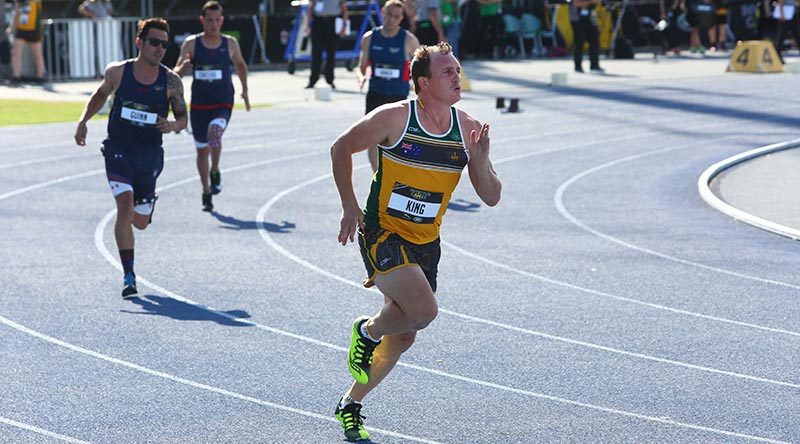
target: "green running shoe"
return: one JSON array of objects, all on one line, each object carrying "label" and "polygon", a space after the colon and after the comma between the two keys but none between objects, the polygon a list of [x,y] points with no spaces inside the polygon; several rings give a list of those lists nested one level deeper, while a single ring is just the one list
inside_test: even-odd
[{"label": "green running shoe", "polygon": [[356,319],[353,324],[351,338],[351,342],[348,355],[348,365],[350,372],[356,381],[361,384],[367,384],[369,380],[369,373],[373,358],[373,351],[381,342],[374,342],[361,334],[361,325],[369,319],[366,315]]},{"label": "green running shoe", "polygon": [[369,432],[364,428],[363,423],[364,416],[361,416],[360,412],[362,405],[358,403],[354,402],[347,405],[343,408],[340,408],[341,400],[335,410],[335,417],[341,422],[346,439],[350,441],[360,441],[369,440]]}]

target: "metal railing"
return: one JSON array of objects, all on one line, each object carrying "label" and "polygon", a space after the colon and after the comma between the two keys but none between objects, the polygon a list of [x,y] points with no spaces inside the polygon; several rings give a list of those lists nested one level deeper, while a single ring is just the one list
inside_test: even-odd
[{"label": "metal railing", "polygon": [[127,17],[97,20],[81,19],[50,19],[45,21],[44,38],[45,63],[50,81],[60,81],[78,79],[87,79],[101,77],[108,63],[134,57],[138,51],[135,46],[136,26],[139,18]]}]

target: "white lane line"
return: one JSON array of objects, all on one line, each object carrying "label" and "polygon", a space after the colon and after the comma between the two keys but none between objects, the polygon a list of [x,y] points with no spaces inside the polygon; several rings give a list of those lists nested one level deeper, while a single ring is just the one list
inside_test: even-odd
[{"label": "white lane line", "polygon": [[750,150],[728,158],[714,164],[707,168],[698,179],[698,192],[705,202],[713,208],[735,219],[767,231],[787,237],[794,240],[800,240],[800,230],[782,225],[736,208],[716,196],[710,189],[710,182],[720,173],[740,163],[776,152],[791,149],[796,149],[800,144],[800,138],[788,141],[774,144]]},{"label": "white lane line", "polygon": [[[165,379],[188,386],[259,405],[287,412],[338,424],[340,422],[335,418],[263,400],[221,388],[201,383],[174,375],[156,370],[81,347],[44,334],[26,327],[10,320],[0,315],[0,322],[21,332],[69,350],[153,376]],[[436,442],[385,430],[370,427],[367,429],[386,435],[423,443],[434,443]],[[216,314],[247,324],[252,324],[248,321],[237,319],[229,314],[213,310],[209,310]]]},{"label": "white lane line", "polygon": [[[564,204],[563,196],[567,188],[579,180],[595,172],[626,162],[679,149],[684,149],[696,146],[696,145],[662,149],[629,156],[605,163],[586,170],[573,176],[559,186],[554,196],[554,202],[558,211],[563,217],[576,226],[596,236],[629,249],[647,254],[677,263],[739,278],[782,287],[800,290],[800,286],[782,281],[755,276],[676,257],[630,243],[590,227],[579,220],[569,212]],[[736,135],[722,138],[715,140],[721,140],[740,136]]]},{"label": "white lane line", "polygon": [[66,442],[78,444],[90,444],[89,442],[52,432],[38,427],[13,420],[4,417],[0,417],[0,423],[26,430]]},{"label": "white lane line", "polygon": [[[399,361],[397,365],[448,378],[527,396],[585,408],[608,413],[614,414],[691,429],[765,442],[782,442],[767,438],[671,420],[663,417],[654,417],[618,409],[576,401],[564,398],[498,384],[428,368]],[[346,279],[340,276],[327,271],[298,257],[281,246],[271,237],[265,225],[266,212],[279,200],[283,197],[306,186],[331,178],[331,173],[323,176],[316,177],[284,190],[276,195],[259,210],[256,220],[260,228],[259,232],[266,243],[281,254],[293,261],[324,276],[361,289],[367,291],[379,293],[377,289],[365,289],[361,284]],[[466,319],[484,321],[477,318],[460,314],[440,308],[439,312],[462,317]],[[366,168],[368,164],[357,167],[357,169]],[[504,324],[490,323],[497,326],[504,326]],[[524,329],[514,329],[516,331],[524,331]]]}]

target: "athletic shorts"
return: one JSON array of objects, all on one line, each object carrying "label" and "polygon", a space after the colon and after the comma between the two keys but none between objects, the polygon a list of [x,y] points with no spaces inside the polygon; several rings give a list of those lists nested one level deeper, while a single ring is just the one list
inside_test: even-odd
[{"label": "athletic shorts", "polygon": [[406,96],[397,96],[385,95],[372,91],[368,91],[366,98],[366,110],[365,114],[367,114],[376,108],[382,105],[399,101],[404,100],[408,97]]},{"label": "athletic shorts", "polygon": [[203,109],[190,109],[190,120],[196,148],[205,148],[208,144],[208,131],[209,125],[213,122],[225,129],[230,121],[232,113],[231,109],[222,107],[220,108],[207,110]]},{"label": "athletic shorts", "polygon": [[381,229],[366,227],[358,232],[359,246],[368,276],[362,284],[368,288],[374,286],[374,278],[376,274],[384,274],[399,268],[407,266],[420,266],[433,292],[437,290],[437,281],[438,265],[441,254],[440,240],[438,239],[429,243],[418,245],[405,240],[397,234]]},{"label": "athletic shorts", "polygon": [[122,146],[105,139],[102,150],[105,160],[106,175],[114,197],[127,191],[132,191],[135,205],[152,199],[155,195],[156,181],[163,168],[164,151],[162,147],[148,148],[134,148]]},{"label": "athletic shorts", "polygon": [[13,37],[21,39],[29,43],[36,43],[42,41],[42,32],[34,30],[32,31],[20,30],[16,30]]}]

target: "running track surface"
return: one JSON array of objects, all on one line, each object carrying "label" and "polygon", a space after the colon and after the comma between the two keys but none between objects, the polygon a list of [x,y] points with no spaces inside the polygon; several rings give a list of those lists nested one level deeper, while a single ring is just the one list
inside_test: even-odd
[{"label": "running track surface", "polygon": [[[366,401],[363,412],[375,442],[518,443],[546,442],[663,443],[800,442],[800,285],[797,244],[729,219],[706,206],[696,192],[696,178],[711,163],[748,149],[797,137],[797,91],[794,77],[721,75],[713,78],[588,86],[550,90],[518,82],[505,92],[522,96],[522,114],[497,114],[491,91],[466,95],[460,106],[491,125],[492,159],[504,184],[502,200],[494,209],[481,204],[464,176],[442,226],[443,254],[439,276],[440,314],[388,378]],[[80,442],[333,443],[343,439],[332,410],[351,380],[345,362],[351,320],[379,309],[380,294],[359,288],[365,273],[356,246],[336,244],[341,206],[330,173],[329,147],[335,136],[361,115],[361,96],[336,95],[335,101],[236,112],[223,144],[223,193],[215,197],[215,213],[202,213],[191,138],[185,134],[165,137],[166,166],[159,180],[160,198],[151,228],[136,234],[136,268],[142,297],[124,302],[119,295],[122,280],[113,235],[113,205],[98,149],[106,122],[91,122],[87,148],[73,145],[73,124],[7,128],[0,131],[0,217],[5,233],[0,242],[0,441],[19,443]],[[360,155],[354,179],[363,203],[370,179],[365,155]]]}]

